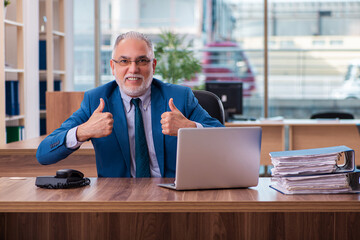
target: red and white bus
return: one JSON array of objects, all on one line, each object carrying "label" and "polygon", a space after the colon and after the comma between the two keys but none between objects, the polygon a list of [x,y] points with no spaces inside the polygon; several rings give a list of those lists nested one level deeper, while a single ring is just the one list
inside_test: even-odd
[{"label": "red and white bus", "polygon": [[244,51],[237,44],[233,42],[226,41],[224,42],[216,42],[208,44],[200,51],[203,52],[202,63],[203,73],[205,77],[205,81],[239,81],[243,83],[243,96],[250,96],[252,91],[255,90],[255,76],[254,71]]}]

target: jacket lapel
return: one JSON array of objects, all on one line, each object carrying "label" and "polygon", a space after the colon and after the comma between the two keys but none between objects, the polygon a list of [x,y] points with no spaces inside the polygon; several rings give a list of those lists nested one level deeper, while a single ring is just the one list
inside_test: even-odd
[{"label": "jacket lapel", "polygon": [[119,89],[120,88],[116,87],[106,103],[109,107],[110,111],[113,115],[114,122],[113,129],[116,137],[124,159],[126,164],[127,169],[129,169],[129,174],[130,172],[130,150],[128,132],[128,127],[123,104]]},{"label": "jacket lapel", "polygon": [[164,175],[164,134],[162,133],[161,122],[160,124],[161,119],[161,115],[166,109],[167,104],[166,101],[158,88],[152,84],[151,93],[151,111],[152,129],[154,145],[157,158],[162,178]]}]

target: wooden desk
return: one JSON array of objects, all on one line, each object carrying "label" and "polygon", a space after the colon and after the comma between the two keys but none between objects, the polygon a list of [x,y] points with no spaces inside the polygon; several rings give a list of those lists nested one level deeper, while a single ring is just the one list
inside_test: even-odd
[{"label": "wooden desk", "polygon": [[285,124],[281,121],[237,121],[239,122],[226,123],[226,127],[247,127],[258,126],[262,127],[261,155],[260,164],[263,165],[271,165],[271,161],[270,158],[269,153],[275,151],[281,151],[285,150]]},{"label": "wooden desk", "polygon": [[157,183],[172,182],[174,179],[150,179],[92,178],[90,186],[76,189],[56,190],[41,189],[34,186],[35,178],[25,178],[21,180],[2,177],[0,181],[0,239],[71,239],[100,239],[270,239],[355,239],[360,225],[360,194],[328,195],[301,195],[295,196],[283,195],[268,187],[270,180],[262,177],[257,187],[245,189],[190,191],[175,191],[158,187]]},{"label": "wooden desk", "polygon": [[[360,136],[358,126],[360,122],[359,120],[291,120],[285,120],[284,123],[289,126],[289,149],[292,150],[312,148],[328,147],[333,146],[341,145],[345,145],[355,150],[355,153],[360,153]],[[360,165],[360,158],[356,158],[356,165]]]},{"label": "wooden desk", "polygon": [[97,177],[97,173],[95,163],[95,153],[91,142],[86,142],[74,153],[65,159],[55,164],[49,165],[40,165],[36,158],[36,151],[38,146],[45,136],[2,145],[0,145],[0,177],[12,176],[31,177],[42,175],[55,175],[56,170],[67,168],[77,169],[83,172],[86,176],[93,177]]}]

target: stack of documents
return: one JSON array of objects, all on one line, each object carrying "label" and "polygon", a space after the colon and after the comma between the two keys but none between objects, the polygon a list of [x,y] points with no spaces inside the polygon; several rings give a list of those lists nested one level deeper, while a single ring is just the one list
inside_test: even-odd
[{"label": "stack of documents", "polygon": [[[272,175],[275,176],[300,175],[318,174],[335,172],[337,168],[337,162],[340,161],[341,153],[317,154],[301,150],[302,152],[295,151],[279,152],[276,154],[271,152],[271,160],[274,167],[272,170]],[[303,155],[288,155],[293,152],[297,152],[297,154],[305,154]]]},{"label": "stack of documents", "polygon": [[360,172],[352,172],[350,173],[331,174],[308,176],[302,176],[298,177],[294,176],[288,177],[280,177],[271,179],[275,185],[271,185],[271,187],[285,194],[318,194],[341,193],[347,193],[357,189],[353,189],[350,184],[350,177],[355,177],[359,178]]},{"label": "stack of documents", "polygon": [[[359,182],[360,172],[354,172],[355,166],[355,158],[353,150],[345,146],[338,146],[334,147],[300,150],[277,152],[270,152],[271,160],[274,166],[272,170],[272,183],[271,187],[285,194],[309,194],[332,193],[341,193],[356,192],[359,187]],[[342,165],[337,164],[342,160],[345,160]]]}]

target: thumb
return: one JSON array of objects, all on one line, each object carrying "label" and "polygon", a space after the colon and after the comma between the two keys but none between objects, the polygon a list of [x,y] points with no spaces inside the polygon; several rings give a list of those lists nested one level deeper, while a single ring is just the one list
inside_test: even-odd
[{"label": "thumb", "polygon": [[176,107],[173,101],[173,98],[170,98],[169,103],[170,110],[173,112],[175,111],[179,111]]},{"label": "thumb", "polygon": [[93,112],[102,113],[103,110],[105,106],[104,100],[101,98],[100,99],[100,103],[96,110]]}]

